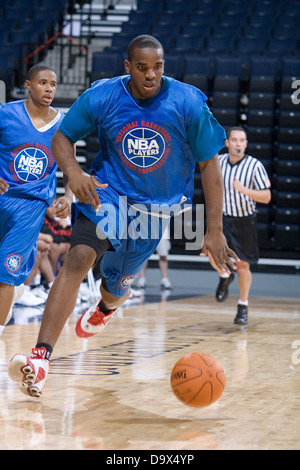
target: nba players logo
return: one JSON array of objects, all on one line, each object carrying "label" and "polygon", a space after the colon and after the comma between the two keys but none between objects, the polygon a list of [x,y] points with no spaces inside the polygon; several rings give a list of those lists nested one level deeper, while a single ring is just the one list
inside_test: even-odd
[{"label": "nba players logo", "polygon": [[38,148],[32,147],[26,147],[17,153],[14,160],[14,170],[19,179],[24,182],[29,182],[41,179],[44,175],[48,166],[48,158],[45,152]]},{"label": "nba players logo", "polygon": [[123,276],[120,281],[119,285],[122,289],[126,289],[131,286],[131,285],[137,276],[137,274],[133,275],[125,276]]},{"label": "nba players logo", "polygon": [[5,263],[6,269],[10,272],[15,273],[20,267],[22,261],[22,257],[20,255],[16,254],[11,254],[13,255],[10,255],[6,258]]},{"label": "nba players logo", "polygon": [[150,167],[158,163],[163,156],[166,148],[165,140],[161,134],[155,130],[144,127],[138,127],[128,131],[125,135],[122,142],[122,148],[123,154],[130,163],[138,167],[145,168]]}]

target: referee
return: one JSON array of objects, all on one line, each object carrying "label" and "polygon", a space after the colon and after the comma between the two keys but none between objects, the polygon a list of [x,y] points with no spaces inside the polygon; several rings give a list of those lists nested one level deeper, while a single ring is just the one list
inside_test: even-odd
[{"label": "referee", "polygon": [[[235,323],[245,325],[248,321],[248,298],[252,280],[250,265],[257,263],[259,256],[257,236],[257,229],[255,208],[257,202],[267,204],[271,201],[270,180],[262,163],[255,158],[246,154],[245,151],[248,143],[246,131],[241,127],[233,127],[227,133],[227,138],[225,142],[228,152],[219,156],[224,184],[223,229],[229,247],[235,251],[240,260],[236,263],[237,269],[239,293],[240,297],[238,302]],[[228,288],[234,279],[234,274],[221,274],[219,270],[220,278],[216,293],[216,300],[222,303],[228,296]],[[216,269],[211,259],[211,265]]]}]

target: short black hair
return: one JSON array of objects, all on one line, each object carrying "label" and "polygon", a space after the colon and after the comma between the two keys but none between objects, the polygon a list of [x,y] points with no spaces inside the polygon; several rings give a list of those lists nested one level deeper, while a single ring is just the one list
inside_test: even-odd
[{"label": "short black hair", "polygon": [[36,64],[29,69],[27,73],[26,80],[30,81],[33,80],[36,75],[40,72],[45,70],[49,70],[55,73],[53,69],[49,66],[45,64]]},{"label": "short black hair", "polygon": [[149,48],[160,49],[164,50],[162,45],[157,39],[150,35],[140,35],[136,37],[129,43],[127,51],[127,58],[129,62],[132,60],[134,54],[134,50],[138,48],[140,49],[145,48]]},{"label": "short black hair", "polygon": [[245,129],[241,126],[234,126],[227,130],[226,135],[227,139],[229,139],[232,131],[240,131],[244,132],[244,133],[246,137],[247,140],[247,133]]}]

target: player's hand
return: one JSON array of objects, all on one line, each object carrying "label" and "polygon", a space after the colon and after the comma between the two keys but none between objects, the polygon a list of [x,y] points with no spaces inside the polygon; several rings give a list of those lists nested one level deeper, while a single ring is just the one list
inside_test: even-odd
[{"label": "player's hand", "polygon": [[200,256],[208,256],[211,264],[218,272],[220,274],[224,274],[226,271],[229,275],[231,272],[229,267],[234,270],[238,269],[231,258],[233,258],[238,263],[239,259],[235,252],[228,247],[225,236],[222,232],[218,233],[215,232],[213,235],[209,234],[205,235],[203,244]]},{"label": "player's hand", "polygon": [[100,189],[106,188],[109,184],[103,184],[99,182],[97,178],[86,173],[82,172],[83,173],[77,173],[72,175],[72,177],[69,176],[69,180],[68,182],[70,189],[75,196],[79,201],[87,204],[91,204],[95,212],[101,206],[101,202],[97,192],[96,187]]},{"label": "player's hand", "polygon": [[40,233],[38,238],[37,243],[38,250],[44,253],[49,253],[51,248],[52,242],[53,244],[53,239],[51,235]]},{"label": "player's hand", "polygon": [[246,194],[246,190],[245,186],[239,181],[240,180],[234,179],[233,185],[233,189],[243,194]]},{"label": "player's hand", "polygon": [[71,205],[67,198],[64,196],[58,198],[53,202],[52,206],[54,209],[54,217],[58,217],[62,219],[64,219],[71,215]]},{"label": "player's hand", "polygon": [[0,195],[2,195],[6,192],[7,192],[9,188],[9,184],[2,178],[0,176]]}]

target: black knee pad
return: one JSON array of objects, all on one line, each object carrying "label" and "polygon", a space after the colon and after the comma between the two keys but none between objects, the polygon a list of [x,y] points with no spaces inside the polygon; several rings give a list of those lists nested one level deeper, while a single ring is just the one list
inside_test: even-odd
[{"label": "black knee pad", "polygon": [[99,237],[99,228],[88,218],[80,212],[74,224],[72,231],[70,245],[70,249],[79,244],[88,246],[93,248],[97,255],[97,261],[101,258],[106,251],[111,248],[111,244],[109,240],[108,240],[103,233],[103,237]]}]

